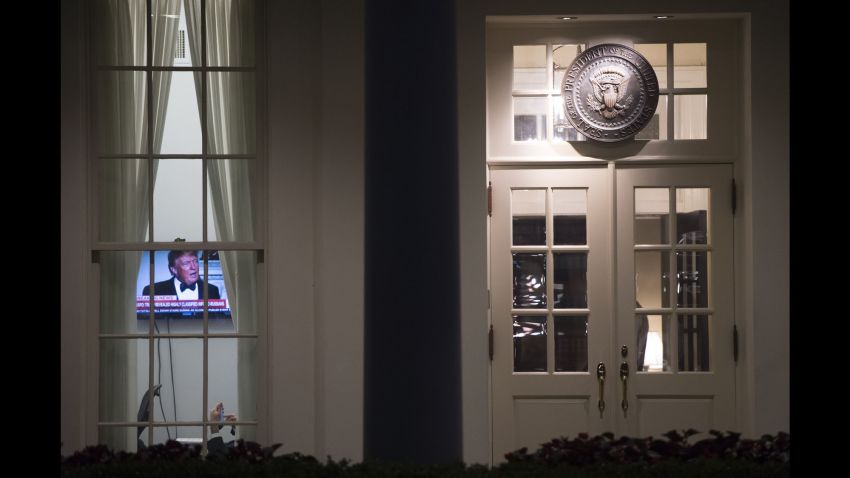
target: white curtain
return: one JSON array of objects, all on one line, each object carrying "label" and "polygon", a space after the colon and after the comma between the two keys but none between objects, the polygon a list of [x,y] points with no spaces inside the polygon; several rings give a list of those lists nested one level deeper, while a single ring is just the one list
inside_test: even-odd
[{"label": "white curtain", "polygon": [[[254,74],[242,72],[213,72],[207,76],[207,120],[208,150],[209,154],[251,154],[255,153]],[[252,179],[256,160],[238,159],[208,160],[209,194],[217,236],[220,241],[250,241],[254,239],[254,227],[252,199]],[[208,66],[254,66],[253,2],[244,0],[209,0],[206,4],[207,62]],[[240,333],[257,333],[256,297],[256,257],[253,252],[221,251],[220,255],[224,278],[236,331]],[[237,339],[237,377],[238,403],[237,414],[239,419],[256,419],[256,339]],[[184,0],[191,55],[196,66],[201,64],[200,23],[200,2],[196,0]],[[196,74],[195,79],[199,111],[203,111],[201,76]],[[254,427],[240,429],[240,437],[249,440],[256,440]]]},{"label": "white curtain", "polygon": [[[145,120],[151,117],[153,129],[153,153],[158,153],[161,145],[171,74],[167,72],[153,75],[152,101],[153,113],[148,111],[146,78],[143,72],[99,72],[96,115],[99,153],[143,154],[147,153],[148,129]],[[145,240],[149,221],[148,195],[155,177],[157,164],[154,160],[152,177],[146,161],[139,159],[108,159],[100,161],[99,235],[102,241],[140,242]],[[95,5],[95,41],[98,63],[102,65],[146,65],[146,2],[142,0],[99,0]],[[101,344],[99,402],[101,420],[110,421],[135,420],[142,392],[137,387],[137,341],[117,339]],[[128,333],[136,330],[136,314],[135,310],[136,282],[141,253],[110,253],[102,253],[100,264],[101,332]],[[172,16],[179,14],[179,0],[153,1],[152,29],[154,36],[153,65],[172,65],[176,45],[177,21]],[[115,449],[134,450],[136,446],[135,429],[102,430],[99,441]]]}]

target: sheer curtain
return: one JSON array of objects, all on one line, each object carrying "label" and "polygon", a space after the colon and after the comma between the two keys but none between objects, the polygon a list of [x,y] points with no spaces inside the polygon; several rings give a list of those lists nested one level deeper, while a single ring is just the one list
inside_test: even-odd
[{"label": "sheer curtain", "polygon": [[[146,154],[148,138],[147,118],[153,122],[153,153],[158,153],[161,145],[171,74],[167,72],[154,74],[152,92],[148,93],[145,73],[128,71],[104,71],[98,73],[97,106],[97,134],[100,153]],[[108,159],[100,161],[99,239],[103,241],[140,242],[145,240],[149,221],[148,195],[155,177],[157,164],[154,159],[152,178],[147,161],[139,159]],[[146,2],[142,0],[101,0],[95,3],[95,44],[99,63],[103,65],[146,65]],[[100,419],[107,421],[135,420],[142,391],[137,388],[137,341],[117,339],[101,346],[99,399]],[[141,252],[127,253],[104,253],[100,262],[101,332],[117,331],[132,332],[137,328],[135,307],[136,284]],[[175,53],[177,23],[171,15],[179,14],[179,0],[153,1],[152,29],[154,37],[153,65],[170,65]],[[133,450],[136,445],[135,428],[102,430],[100,441],[116,449]],[[147,94],[152,94],[153,113],[148,112]]]},{"label": "sheer curtain", "polygon": [[[211,72],[207,78],[207,149],[210,154],[255,154],[254,74],[249,72]],[[252,179],[255,166],[255,159],[208,160],[209,195],[217,237],[222,241],[250,241],[254,239],[254,226],[252,200]],[[208,66],[254,66],[254,53],[253,2],[242,0],[211,0],[206,3],[207,60]],[[256,257],[254,253],[223,251],[220,255],[224,278],[236,331],[240,333],[256,333]],[[240,419],[256,419],[256,339],[237,339],[237,369],[238,403],[237,414]],[[191,55],[197,65],[201,57],[200,28],[200,2],[196,0],[184,0]],[[196,72],[195,79],[199,110],[203,109],[201,76]],[[241,438],[255,440],[255,427],[241,427]]]}]

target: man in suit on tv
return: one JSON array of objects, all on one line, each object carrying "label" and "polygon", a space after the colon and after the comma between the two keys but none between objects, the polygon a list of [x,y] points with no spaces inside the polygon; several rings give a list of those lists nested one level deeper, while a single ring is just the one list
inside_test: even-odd
[{"label": "man in suit on tv", "polygon": [[[198,251],[186,250],[171,250],[168,255],[168,265],[172,275],[171,279],[154,283],[154,295],[162,295],[177,296],[177,300],[196,300],[203,299],[203,292],[204,282],[200,279],[198,255]],[[219,291],[216,286],[208,284],[208,299],[220,299]],[[142,295],[150,295],[150,285],[144,287]]]}]

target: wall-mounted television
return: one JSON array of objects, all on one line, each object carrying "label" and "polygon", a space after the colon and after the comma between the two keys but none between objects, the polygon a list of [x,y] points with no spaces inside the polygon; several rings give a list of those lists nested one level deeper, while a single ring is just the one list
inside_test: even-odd
[{"label": "wall-mounted television", "polygon": [[[153,311],[156,318],[202,319],[204,310],[203,291],[204,283],[208,283],[208,317],[212,319],[231,319],[231,313],[220,259],[217,251],[155,251],[153,263],[154,274],[153,281]],[[150,272],[151,263],[149,252],[145,251],[141,257],[136,290],[136,311],[138,320],[149,320],[151,311],[150,302],[151,279]],[[204,276],[204,262],[206,262],[208,274]]]}]

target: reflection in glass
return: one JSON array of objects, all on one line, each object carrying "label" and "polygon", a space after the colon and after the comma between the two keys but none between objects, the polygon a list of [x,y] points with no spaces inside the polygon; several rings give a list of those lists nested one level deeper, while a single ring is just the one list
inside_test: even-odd
[{"label": "reflection in glass", "polygon": [[148,240],[148,225],[149,183],[150,173],[147,160],[134,158],[123,158],[119,159],[103,159],[99,160],[98,183],[98,210],[99,240],[109,242],[142,242]]},{"label": "reflection in glass", "polygon": [[563,141],[585,141],[586,137],[573,127],[566,118],[563,106],[563,98],[560,96],[553,96],[552,101],[553,125],[554,129],[553,142]]},{"label": "reflection in glass", "polygon": [[667,45],[663,43],[658,44],[635,44],[634,49],[643,55],[652,66],[658,80],[659,88],[663,89],[667,88]]},{"label": "reflection in glass", "polygon": [[546,192],[543,188],[536,190],[511,190],[511,203],[513,223],[513,245],[546,245]]},{"label": "reflection in glass", "polygon": [[513,253],[513,308],[546,308],[546,253]]},{"label": "reflection in glass", "polygon": [[547,120],[546,113],[548,106],[548,97],[514,97],[514,141],[545,141],[547,138]]},{"label": "reflection in glass", "polygon": [[636,251],[635,256],[635,297],[639,308],[654,308],[669,307],[669,263],[670,251]]},{"label": "reflection in glass", "polygon": [[588,370],[587,316],[579,317],[555,316],[554,320],[555,334],[555,371],[564,371],[571,372]]},{"label": "reflection in glass", "polygon": [[546,88],[546,45],[519,45],[513,47],[513,90],[534,89],[542,89]]},{"label": "reflection in glass", "polygon": [[654,114],[650,121],[635,137],[636,139],[643,140],[667,140],[667,95],[661,95],[658,100],[658,103]]},{"label": "reflection in glass", "polygon": [[674,139],[707,139],[707,95],[703,94],[696,94],[692,95],[674,95]]},{"label": "reflection in glass", "polygon": [[[137,305],[139,312],[149,317],[151,305],[143,300],[137,304],[138,291],[137,286],[140,262],[143,258],[143,254],[138,251],[100,251],[99,256],[100,274],[100,333],[109,334],[148,333],[148,323],[137,325]],[[150,284],[149,275],[145,283]],[[146,261],[146,252],[144,256]]]},{"label": "reflection in glass", "polygon": [[554,75],[552,89],[560,89],[562,80],[566,70],[574,60],[585,48],[585,44],[556,44],[552,46],[553,64],[553,69]]},{"label": "reflection in glass", "polygon": [[675,43],[673,48],[674,66],[674,88],[707,88],[707,65],[706,53],[707,55],[706,43]]},{"label": "reflection in glass", "polygon": [[555,298],[555,308],[587,308],[587,253],[554,253],[554,282],[553,287]]},{"label": "reflection in glass", "polygon": [[645,372],[659,372],[671,370],[670,352],[671,336],[671,330],[669,316],[665,315],[658,315],[636,314],[637,348],[637,370]]},{"label": "reflection in glass", "polygon": [[669,215],[670,207],[669,190],[665,188],[635,188],[635,219],[634,232],[635,244],[669,244]]},{"label": "reflection in glass", "polygon": [[677,212],[676,223],[678,244],[707,244],[709,197],[710,188],[677,188],[676,193],[676,208]]},{"label": "reflection in glass", "polygon": [[514,372],[524,372],[547,371],[547,361],[546,316],[521,316],[513,315]]},{"label": "reflection in glass", "polygon": [[202,161],[198,159],[160,159],[154,189],[154,241],[173,242],[177,237],[190,241],[203,241],[202,234],[202,188],[203,184],[202,169]]},{"label": "reflection in glass", "polygon": [[587,245],[587,189],[553,189],[553,196],[554,245]]},{"label": "reflection in glass", "polygon": [[677,287],[677,307],[708,307],[708,301],[708,251],[676,251]]},{"label": "reflection in glass", "polygon": [[709,371],[709,316],[700,314],[679,314],[678,319],[678,371]]}]

